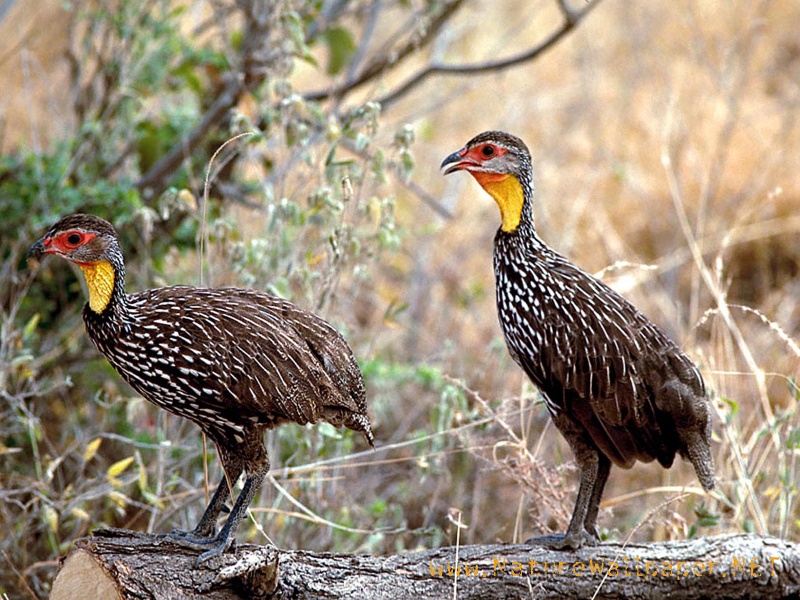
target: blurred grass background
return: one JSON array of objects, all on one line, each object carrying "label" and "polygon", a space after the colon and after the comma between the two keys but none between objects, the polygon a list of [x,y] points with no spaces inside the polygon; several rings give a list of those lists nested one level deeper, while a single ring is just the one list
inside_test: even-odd
[{"label": "blurred grass background", "polygon": [[[129,290],[176,283],[247,286],[270,290],[320,313],[343,331],[364,369],[378,452],[367,451],[359,437],[328,427],[285,426],[266,437],[274,469],[238,539],[290,548],[380,553],[455,543],[452,512],[461,511],[461,543],[513,541],[565,527],[573,507],[577,470],[536,393],[508,356],[497,324],[491,254],[498,209],[468,176],[441,177],[439,162],[480,130],[502,129],[523,137],[534,155],[537,229],[552,246],[623,293],[671,335],[699,363],[712,401],[719,495],[701,496],[690,466],[680,461],[669,472],[651,464],[612,472],[598,524],[610,539],[658,540],[745,530],[800,540],[797,488],[800,307],[800,45],[796,34],[800,5],[789,0],[657,3],[604,0],[548,51],[515,67],[468,75],[431,75],[401,94],[393,93],[428,65],[480,65],[528,50],[562,27],[565,15],[557,1],[342,2],[102,1],[69,5],[53,1],[32,3],[0,2],[0,222],[4,223],[0,252],[0,592],[12,598],[45,598],[58,564],[75,539],[105,525],[161,532],[195,525],[205,505],[207,486],[220,478],[220,466],[195,426],[153,408],[128,388],[89,344],[79,314],[85,297],[76,274],[51,260],[32,279],[23,261],[27,248],[59,216],[82,209],[113,220],[125,242]],[[358,87],[351,84],[372,67],[379,73]],[[198,123],[215,116],[197,138]]]}]

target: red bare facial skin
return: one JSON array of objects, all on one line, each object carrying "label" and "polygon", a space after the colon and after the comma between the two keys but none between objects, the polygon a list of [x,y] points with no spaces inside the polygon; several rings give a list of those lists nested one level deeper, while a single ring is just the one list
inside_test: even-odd
[{"label": "red bare facial skin", "polygon": [[[57,254],[69,258],[68,254],[83,245],[87,244],[96,237],[96,233],[88,233],[77,230],[72,230],[60,234],[55,237],[46,236],[32,246],[28,256],[28,262],[33,266],[38,265],[41,257],[47,254]],[[81,264],[76,261],[72,261],[77,264]]]},{"label": "red bare facial skin", "polygon": [[[483,164],[487,161],[494,158],[502,156],[508,152],[506,148],[489,143],[486,143],[470,148],[465,147],[447,157],[442,164],[440,168],[448,167],[444,174],[449,174],[456,171],[465,170],[471,173],[480,183],[484,182],[497,181],[501,180],[506,176],[503,174],[487,173],[482,170]],[[483,175],[479,180],[478,176],[479,174]]]}]

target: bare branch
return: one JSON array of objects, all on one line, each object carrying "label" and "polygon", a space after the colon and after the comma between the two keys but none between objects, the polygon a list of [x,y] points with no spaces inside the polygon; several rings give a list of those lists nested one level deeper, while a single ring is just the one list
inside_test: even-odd
[{"label": "bare branch", "polygon": [[561,12],[564,17],[565,21],[574,24],[578,15],[569,5],[567,0],[557,0],[557,3]]},{"label": "bare branch", "polygon": [[384,108],[398,100],[433,74],[463,75],[469,75],[501,71],[531,61],[548,50],[563,38],[603,0],[595,0],[587,3],[586,7],[579,11],[574,11],[568,8],[563,0],[559,0],[559,6],[565,18],[560,28],[539,44],[523,52],[504,59],[464,65],[450,65],[433,63],[418,72],[394,90],[376,101]]},{"label": "bare branch", "polygon": [[421,186],[412,180],[407,181],[398,175],[398,179],[402,185],[414,194],[440,216],[448,220],[453,220],[453,213],[434,198],[434,197]]},{"label": "bare branch", "polygon": [[403,47],[387,52],[383,55],[373,60],[365,67],[357,78],[348,80],[342,85],[333,89],[321,90],[304,94],[306,100],[320,101],[330,98],[340,98],[384,73],[389,69],[397,66],[416,51],[430,43],[436,36],[441,28],[461,6],[465,0],[448,0],[441,12],[427,27],[421,35],[412,36]]},{"label": "bare branch", "polygon": [[[263,6],[259,3],[243,3],[239,5],[245,15],[246,21],[244,39],[248,41],[244,46],[241,57],[241,71],[234,74],[222,89],[213,103],[202,116],[194,129],[155,163],[135,184],[138,189],[156,195],[165,188],[167,179],[178,169],[183,161],[189,157],[196,146],[212,129],[220,124],[232,108],[236,106],[241,98],[247,91],[255,89],[264,79],[268,70],[265,66],[281,58],[280,51],[269,47],[269,39],[266,30],[269,26]],[[309,30],[308,38],[315,35],[313,25]],[[336,11],[342,11],[343,6]]]},{"label": "bare branch", "polygon": [[[396,178],[400,184],[415,195],[441,217],[448,220],[452,220],[453,214],[420,185],[411,180],[406,179],[399,171],[398,169],[389,165],[389,170]],[[369,158],[366,153],[357,149],[354,143],[347,139],[342,139],[342,145],[349,151],[363,159]]]},{"label": "bare branch", "polygon": [[158,194],[163,188],[164,182],[191,153],[192,148],[217,124],[238,101],[245,88],[242,80],[237,76],[223,90],[211,106],[205,113],[196,127],[183,139],[181,143],[175,146],[157,161],[140,179],[135,186],[140,190],[150,190]]},{"label": "bare branch", "polygon": [[357,77],[357,72],[366,55],[367,50],[377,27],[382,7],[382,0],[375,0],[370,8],[366,23],[363,29],[361,41],[356,49],[348,69],[347,76],[347,82],[354,81]]}]

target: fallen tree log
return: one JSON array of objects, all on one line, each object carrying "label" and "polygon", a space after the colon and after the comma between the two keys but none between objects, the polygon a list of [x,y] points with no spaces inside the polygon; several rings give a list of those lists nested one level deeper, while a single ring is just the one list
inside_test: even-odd
[{"label": "fallen tree log", "polygon": [[81,597],[100,599],[174,598],[228,600],[251,598],[333,599],[360,598],[396,600],[451,597],[480,599],[537,598],[591,598],[599,589],[598,598],[666,598],[672,600],[704,598],[786,598],[800,595],[800,545],[775,538],[750,535],[728,535],[665,543],[608,543],[574,552],[555,551],[531,545],[488,545],[439,548],[390,556],[353,555],[280,550],[270,546],[239,545],[235,550],[195,567],[198,551],[187,549],[163,537],[113,529],[97,531],[92,537],[80,539],[63,563],[52,589],[51,600]]}]

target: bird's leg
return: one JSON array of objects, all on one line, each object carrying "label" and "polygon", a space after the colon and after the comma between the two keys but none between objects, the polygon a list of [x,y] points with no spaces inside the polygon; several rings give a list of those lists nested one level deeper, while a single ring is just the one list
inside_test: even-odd
[{"label": "bird's leg", "polygon": [[[608,460],[595,448],[584,441],[585,434],[581,425],[563,413],[553,416],[555,424],[570,444],[576,459],[581,469],[580,483],[576,502],[570,522],[565,534],[557,534],[531,538],[526,543],[545,545],[556,550],[577,549],[586,544],[593,545],[595,541],[594,532],[587,531],[585,527],[588,517],[595,522],[597,515],[597,509],[591,510],[595,496],[598,504],[611,465],[603,462]],[[601,483],[600,489],[596,491],[597,482]]]},{"label": "bird's leg", "polygon": [[250,503],[260,487],[269,468],[269,463],[248,474],[242,490],[225,524],[221,530],[215,537],[203,542],[203,545],[214,545],[214,547],[200,555],[197,560],[198,565],[228,549],[234,540],[234,535],[247,510]]},{"label": "bird's leg", "polygon": [[570,549],[575,550],[586,544],[594,545],[595,540],[591,533],[585,530],[585,523],[589,513],[590,505],[598,478],[599,464],[599,453],[595,451],[591,455],[586,455],[579,461],[581,468],[580,484],[573,514],[565,535],[559,539],[552,540],[549,544],[552,549],[561,550]]},{"label": "bird's leg", "polygon": [[[243,487],[224,525],[218,534],[214,536],[196,540],[193,545],[200,547],[212,547],[197,558],[196,564],[200,564],[209,559],[226,551],[234,541],[237,528],[245,515],[248,507],[262,483],[264,478],[270,467],[270,463],[263,442],[263,430],[253,430],[244,445],[231,450],[218,444],[219,454],[226,471],[240,473],[245,463],[242,456],[247,456],[246,468],[247,476]],[[204,523],[202,519],[198,528]]]},{"label": "bird's leg", "polygon": [[222,479],[201,518],[198,524],[194,529],[189,531],[181,530],[175,530],[166,535],[173,539],[191,545],[202,545],[214,540],[216,531],[216,522],[231,494],[233,489],[244,469],[244,460],[239,453],[226,452],[218,445],[218,454],[222,463],[224,472]]},{"label": "bird's leg", "polygon": [[599,452],[598,469],[596,479],[584,521],[584,529],[598,540],[600,540],[599,532],[596,525],[600,502],[611,468],[611,460],[605,455]]},{"label": "bird's leg", "polygon": [[216,522],[226,503],[230,496],[230,488],[238,479],[241,473],[241,467],[238,474],[229,473],[231,476],[231,485],[228,481],[228,478],[224,475],[201,518],[197,526],[192,530],[183,530],[177,529],[167,534],[172,539],[194,543],[201,542],[206,539],[213,538],[216,528]]}]

